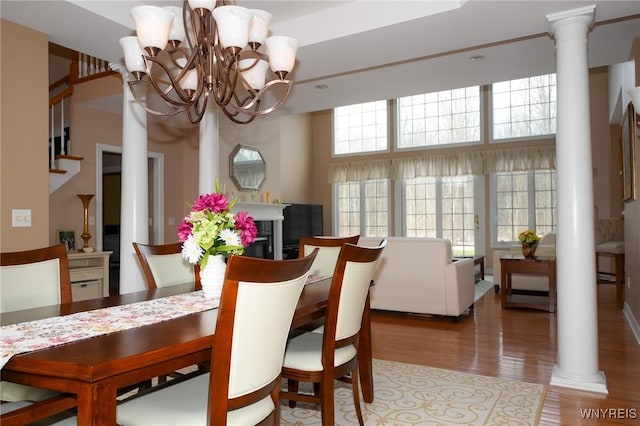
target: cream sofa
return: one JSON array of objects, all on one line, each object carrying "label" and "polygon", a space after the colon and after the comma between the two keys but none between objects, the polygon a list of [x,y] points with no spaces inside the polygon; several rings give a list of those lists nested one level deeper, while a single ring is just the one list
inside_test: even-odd
[{"label": "cream sofa", "polygon": [[[513,274],[512,279],[512,288],[516,290],[545,291],[549,291],[549,283],[547,277],[529,275]],[[507,255],[522,255],[522,248],[520,244],[510,246],[508,249],[503,249],[495,250],[493,254],[493,278],[496,285],[496,291],[501,284],[501,267],[500,258]],[[536,252],[536,256],[556,256],[556,234],[553,232],[543,236],[539,243]]]},{"label": "cream sofa", "polygon": [[[371,291],[371,307],[375,309],[458,317],[470,308],[474,301],[475,289],[474,264],[471,258],[454,261],[452,257],[451,242],[445,239],[389,237],[374,278],[374,285]],[[358,245],[373,246],[379,244],[380,238],[361,237]]]}]

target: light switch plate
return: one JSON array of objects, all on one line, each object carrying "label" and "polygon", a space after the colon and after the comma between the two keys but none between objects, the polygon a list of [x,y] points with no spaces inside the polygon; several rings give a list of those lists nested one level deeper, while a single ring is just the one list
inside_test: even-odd
[{"label": "light switch plate", "polygon": [[31,227],[31,209],[12,209],[12,227]]}]

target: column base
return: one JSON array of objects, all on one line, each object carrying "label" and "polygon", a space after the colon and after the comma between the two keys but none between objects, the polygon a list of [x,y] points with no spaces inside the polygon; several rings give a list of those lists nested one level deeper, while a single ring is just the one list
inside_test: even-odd
[{"label": "column base", "polygon": [[607,395],[608,393],[606,376],[603,371],[599,371],[596,377],[588,379],[581,379],[569,377],[561,373],[558,365],[556,364],[553,368],[551,380],[550,381],[550,385],[599,393]]}]

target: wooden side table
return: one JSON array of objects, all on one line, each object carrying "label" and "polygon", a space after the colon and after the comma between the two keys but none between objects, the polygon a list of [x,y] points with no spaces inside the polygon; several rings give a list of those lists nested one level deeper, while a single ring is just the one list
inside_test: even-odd
[{"label": "wooden side table", "polygon": [[[502,308],[528,308],[544,310],[550,312],[555,312],[556,306],[556,262],[555,257],[537,257],[534,259],[526,259],[521,255],[508,255],[500,258],[501,265],[502,301]],[[512,289],[512,274],[537,275],[549,277],[549,296],[544,296],[517,294],[513,294]]]}]

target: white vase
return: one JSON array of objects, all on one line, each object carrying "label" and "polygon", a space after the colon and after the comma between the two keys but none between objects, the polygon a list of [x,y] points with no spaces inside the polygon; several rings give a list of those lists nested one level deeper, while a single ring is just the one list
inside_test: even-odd
[{"label": "white vase", "polygon": [[200,276],[201,284],[204,295],[204,297],[210,299],[216,298],[220,299],[226,270],[226,264],[222,255],[214,255],[209,257],[206,267],[200,270]]}]

